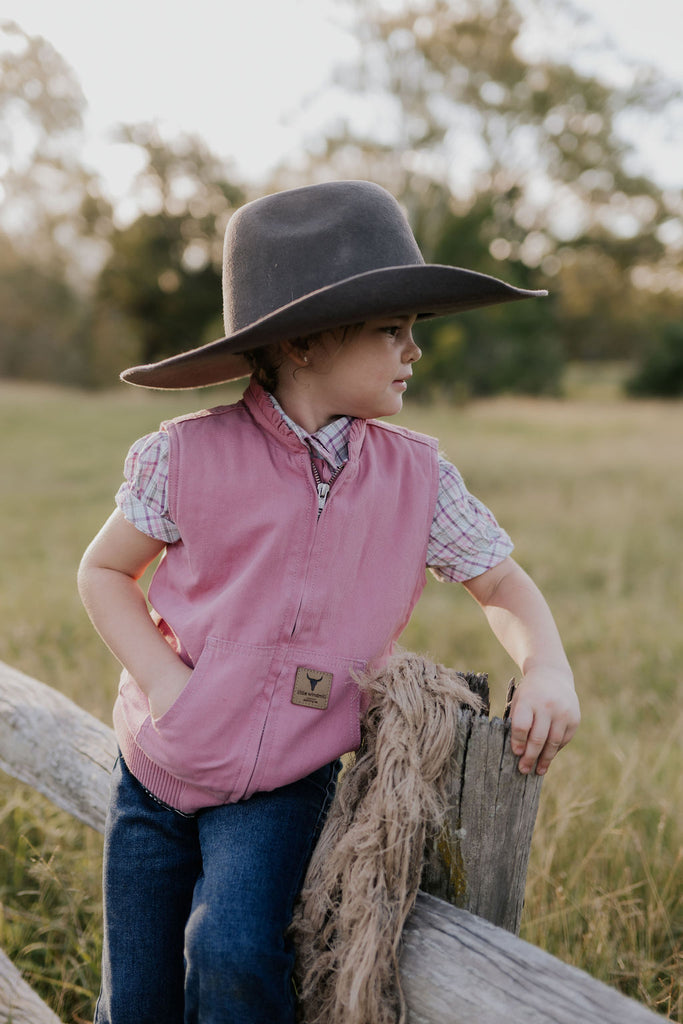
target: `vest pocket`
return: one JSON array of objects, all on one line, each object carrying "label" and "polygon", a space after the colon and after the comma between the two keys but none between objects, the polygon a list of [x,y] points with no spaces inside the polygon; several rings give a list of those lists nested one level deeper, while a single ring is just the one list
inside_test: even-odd
[{"label": "vest pocket", "polygon": [[234,788],[243,766],[252,754],[251,748],[258,743],[260,735],[259,723],[264,712],[264,683],[267,679],[275,648],[238,643],[210,636],[185,687],[172,706],[158,719],[145,718],[136,738],[137,744],[151,760],[177,778],[192,784],[206,787],[216,793],[218,802],[234,799]]}]

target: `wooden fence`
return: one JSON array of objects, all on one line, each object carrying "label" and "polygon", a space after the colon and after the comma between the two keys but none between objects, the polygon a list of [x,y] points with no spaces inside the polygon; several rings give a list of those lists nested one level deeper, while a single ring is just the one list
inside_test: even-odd
[{"label": "wooden fence", "polygon": [[[421,891],[404,931],[401,972],[411,1024],[660,1024],[665,1018],[517,937],[529,848],[541,783],[539,777],[519,775],[507,741],[507,727],[499,720],[466,718],[461,758],[453,774],[452,812],[445,833],[429,852],[422,885],[452,902]],[[0,662],[0,769],[28,785],[98,832],[103,831],[110,773],[117,751],[112,730],[51,688]],[[59,1019],[36,995],[7,957],[0,951],[0,1024],[60,1024]]]}]

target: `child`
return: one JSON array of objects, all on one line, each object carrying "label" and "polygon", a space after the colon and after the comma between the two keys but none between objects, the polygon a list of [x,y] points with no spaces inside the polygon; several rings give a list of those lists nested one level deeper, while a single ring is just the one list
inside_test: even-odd
[{"label": "child", "polygon": [[[398,413],[420,352],[411,335],[415,320],[536,295],[472,271],[425,264],[399,205],[382,188],[354,180],[295,189],[252,202],[233,215],[226,234],[223,281],[226,337],[189,352],[122,373],[123,379],[149,388],[190,388],[253,375],[241,402],[173,420],[131,448],[116,510],[84,554],[78,584],[95,627],[124,667],[113,719],[122,755],[115,766],[105,848],[105,942],[97,1024],[283,1024],[294,1021],[291,948],[284,937],[307,864],[333,794],[339,755],[359,745],[359,696],[351,675],[386,659],[423,589],[426,564],[442,579],[462,582],[482,607],[494,633],[524,673],[512,709],[512,745],[522,772],[543,772],[577,727],[579,715],[571,674],[553,619],[538,589],[510,557],[512,544],[485,507],[468,494],[456,469],[438,455],[435,440],[375,420]],[[151,614],[136,580],[163,551],[149,594]]]}]

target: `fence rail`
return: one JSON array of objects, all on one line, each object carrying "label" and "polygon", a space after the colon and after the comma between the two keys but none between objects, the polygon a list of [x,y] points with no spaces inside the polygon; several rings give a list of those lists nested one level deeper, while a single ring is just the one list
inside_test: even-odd
[{"label": "fence rail", "polygon": [[[518,938],[515,933],[427,893],[421,893],[404,931],[401,970],[410,1024],[546,1024],[660,1024],[665,1019],[586,974]],[[56,691],[0,661],[0,768],[12,777],[28,784],[80,821],[101,832],[104,826],[110,772],[117,752],[113,731]],[[59,1024],[59,1019],[36,995],[7,957],[0,951],[0,1024]],[[495,720],[480,727],[491,727],[491,742],[482,743],[488,759],[507,780],[503,791],[509,803],[511,788],[519,785],[500,747],[500,727]],[[478,817],[490,823],[497,814],[483,814],[483,796],[476,803]],[[497,820],[519,821],[519,807]],[[492,843],[490,827],[481,826],[482,833]],[[458,818],[460,833],[466,824]],[[474,770],[472,757],[467,772]]]}]

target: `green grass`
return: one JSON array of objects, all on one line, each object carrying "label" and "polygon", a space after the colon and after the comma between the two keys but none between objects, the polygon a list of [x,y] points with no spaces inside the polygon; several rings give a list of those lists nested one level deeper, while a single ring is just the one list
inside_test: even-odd
[{"label": "green grass", "polygon": [[[559,756],[544,783],[530,866],[522,936],[675,1019],[683,1022],[683,819],[683,661],[681,537],[683,530],[683,404],[625,402],[612,389],[575,377],[567,401],[500,399],[458,408],[409,406],[401,422],[437,436],[474,491],[493,508],[516,542],[516,555],[546,593],[564,636],[582,701],[583,723],[573,743]],[[90,396],[46,387],[0,385],[1,563],[2,567],[0,659],[57,688],[108,722],[119,670],[90,627],[76,594],[75,571],[82,551],[111,510],[127,445],[167,417],[204,405],[231,400],[236,390],[166,396],[126,390]],[[99,981],[101,839],[10,779],[2,781],[4,810],[0,816],[0,943],[64,1021],[91,1020]],[[490,673],[498,712],[507,680],[516,670],[488,632],[480,612],[463,589],[430,581],[403,642],[455,667]]]}]

